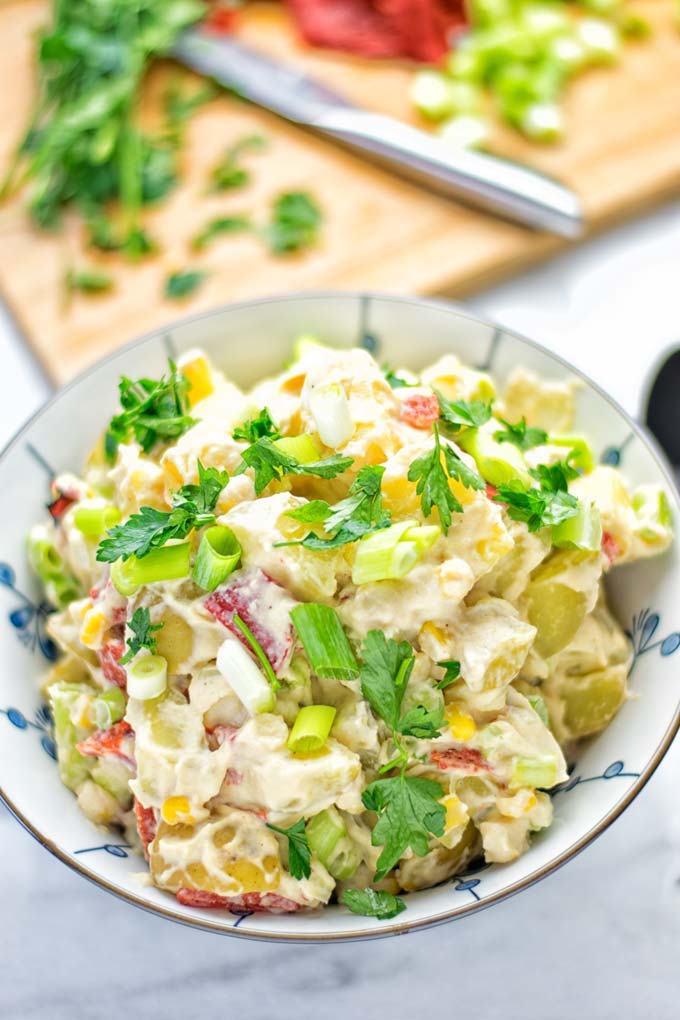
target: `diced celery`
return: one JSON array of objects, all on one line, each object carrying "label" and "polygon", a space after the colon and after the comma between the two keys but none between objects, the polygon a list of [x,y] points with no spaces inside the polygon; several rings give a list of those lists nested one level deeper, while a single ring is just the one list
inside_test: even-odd
[{"label": "diced celery", "polygon": [[542,696],[538,694],[528,695],[527,699],[534,710],[546,727],[550,726],[549,714],[544,700]]},{"label": "diced celery", "polygon": [[549,444],[563,447],[571,451],[570,456],[570,462],[574,468],[588,475],[595,468],[595,460],[592,449],[586,439],[581,436],[565,434],[559,434],[557,435],[551,435],[549,439]]},{"label": "diced celery", "polygon": [[524,756],[519,756],[514,760],[510,787],[530,787],[540,789],[549,789],[556,784],[558,773],[558,763],[554,757],[549,755],[539,755],[534,757]]},{"label": "diced celery", "polygon": [[94,763],[91,768],[91,777],[93,781],[113,796],[124,809],[128,807],[132,800],[132,794],[129,787],[129,781],[132,776],[130,769],[123,763],[115,760],[110,756],[100,759],[93,759]]},{"label": "diced celery", "polygon": [[455,438],[458,445],[473,457],[484,480],[497,487],[512,480],[518,480],[529,489],[533,483],[521,451],[510,443],[499,444],[494,438],[494,434],[500,427],[498,422],[492,419],[488,423],[477,429],[468,429]]},{"label": "diced celery", "polygon": [[273,441],[273,445],[289,456],[292,457],[302,464],[312,463],[318,460],[321,456],[320,450],[314,442],[310,435],[305,433],[297,436],[285,437]]},{"label": "diced celery", "polygon": [[585,550],[596,551],[601,548],[602,536],[602,525],[599,511],[593,502],[581,502],[576,515],[563,521],[552,528],[552,542],[559,547],[573,548]]},{"label": "diced celery", "polygon": [[636,532],[642,540],[650,541],[659,540],[659,530],[671,529],[672,525],[672,515],[669,502],[664,490],[657,486],[649,485],[639,487],[632,496],[632,505],[637,521]]},{"label": "diced celery", "polygon": [[341,881],[348,879],[356,870],[360,862],[358,850],[347,834],[346,825],[336,808],[332,806],[310,819],[306,826],[306,832],[310,848],[313,853],[336,880]]},{"label": "diced celery", "polygon": [[[54,735],[57,753],[59,772],[62,782],[74,792],[90,775],[92,760],[78,752],[75,745],[86,738],[92,730],[73,718],[77,715],[85,716],[85,706],[93,694],[92,690],[84,684],[57,683],[48,687],[48,695],[54,721]],[[79,704],[81,701],[83,708],[81,713]]]}]

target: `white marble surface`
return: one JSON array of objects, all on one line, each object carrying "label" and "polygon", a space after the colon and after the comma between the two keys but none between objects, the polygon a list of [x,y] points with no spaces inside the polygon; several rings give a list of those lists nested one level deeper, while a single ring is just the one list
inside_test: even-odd
[{"label": "white marble surface", "polygon": [[[555,875],[520,896],[454,924],[411,936],[366,944],[327,946],[267,946],[192,931],[148,915],[108,896],[55,861],[0,808],[0,861],[2,868],[0,943],[0,1020],[111,1020],[128,1015],[178,1020],[214,1014],[251,1020],[357,1017],[362,1020],[421,1018],[431,1012],[494,1020],[632,1020],[677,1018],[680,995],[680,742],[676,744],[651,782],[623,817],[590,848]],[[470,302],[473,308],[555,348],[603,384],[632,412],[637,414],[652,363],[669,344],[680,340],[680,202],[595,241]],[[0,312],[0,444],[38,407],[50,389],[19,341],[8,317]]]}]

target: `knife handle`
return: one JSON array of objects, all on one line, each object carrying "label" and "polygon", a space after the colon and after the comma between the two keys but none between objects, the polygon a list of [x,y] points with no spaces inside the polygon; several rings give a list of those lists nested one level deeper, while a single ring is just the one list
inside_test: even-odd
[{"label": "knife handle", "polygon": [[390,117],[355,109],[336,108],[321,111],[310,126],[398,168],[407,176],[428,184],[444,194],[462,199],[510,219],[572,239],[579,237],[584,229],[582,209],[577,196],[553,178],[510,161],[473,151],[455,149],[440,139]]}]

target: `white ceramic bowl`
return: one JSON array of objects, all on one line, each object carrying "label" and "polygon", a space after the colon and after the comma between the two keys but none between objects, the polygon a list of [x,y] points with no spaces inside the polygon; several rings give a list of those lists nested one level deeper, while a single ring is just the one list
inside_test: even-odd
[{"label": "white ceramic bowl", "polygon": [[21,430],[0,459],[0,489],[4,494],[0,538],[0,792],[18,819],[46,848],[85,877],[134,904],[183,923],[218,932],[282,940],[340,940],[402,933],[463,916],[525,888],[566,862],[605,829],[635,797],[660,762],[680,724],[680,605],[680,542],[663,557],[614,571],[609,590],[617,617],[631,634],[636,654],[630,680],[633,696],[608,729],[581,752],[568,785],[554,796],[555,822],[519,860],[507,865],[482,867],[427,891],[407,895],[407,908],[396,920],[382,922],[357,916],[338,906],[307,915],[234,914],[179,906],[172,896],[142,882],[144,864],[119,837],[98,829],[81,814],[71,793],[59,783],[48,717],[37,690],[39,679],[54,651],[45,634],[45,612],[25,561],[24,538],[28,526],[44,517],[50,472],[79,468],[94,439],[115,409],[119,375],[161,375],[168,355],[199,345],[237,382],[246,386],[279,369],[296,334],[309,331],[336,346],[364,345],[382,361],[418,369],[449,350],[502,380],[520,363],[549,378],[579,378],[584,382],[577,399],[577,427],[588,434],[601,461],[620,465],[630,483],[659,482],[665,486],[680,521],[678,498],[656,449],[623,411],[595,385],[538,345],[481,321],[457,307],[439,302],[386,296],[330,293],[274,298],[225,307],[146,336],[95,366],[58,394]]}]

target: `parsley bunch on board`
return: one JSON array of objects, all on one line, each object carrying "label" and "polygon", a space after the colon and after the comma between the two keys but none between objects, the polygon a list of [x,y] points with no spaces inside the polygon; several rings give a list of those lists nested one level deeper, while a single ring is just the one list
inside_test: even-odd
[{"label": "parsley bunch on board", "polygon": [[190,386],[189,380],[177,368],[173,362],[169,360],[169,374],[158,380],[143,378],[135,381],[123,376],[118,384],[122,411],[111,419],[104,441],[105,453],[108,461],[113,464],[119,444],[134,439],[139,443],[144,453],[149,453],[157,443],[176,439],[194,425],[195,421],[188,413],[189,406],[187,396]]},{"label": "parsley bunch on board", "polygon": [[133,636],[127,638],[128,649],[124,656],[119,660],[120,665],[126,665],[141,649],[146,649],[152,653],[156,651],[157,640],[154,633],[163,628],[164,623],[151,624],[150,613],[148,607],[138,607],[127,625]]},{"label": "parsley bunch on board", "polygon": [[520,481],[514,481],[498,486],[498,494],[493,497],[495,501],[506,504],[506,511],[511,518],[527,524],[529,531],[534,532],[544,527],[553,526],[577,515],[579,508],[578,499],[568,491],[568,482],[579,475],[571,465],[568,458],[552,465],[540,465],[529,473],[541,483],[539,488],[533,487],[526,490]]},{"label": "parsley bunch on board", "polygon": [[495,440],[500,443],[511,443],[523,452],[547,443],[549,438],[548,433],[540,428],[528,426],[525,418],[523,416],[519,423],[512,424],[503,419],[499,419],[505,428],[494,433]]},{"label": "parsley bunch on board", "polygon": [[300,819],[297,823],[285,830],[267,822],[267,828],[288,839],[289,871],[295,879],[309,878],[311,873],[311,851],[306,833],[304,819]]},{"label": "parsley bunch on board", "polygon": [[242,461],[234,473],[236,475],[244,473],[247,468],[253,468],[255,492],[258,497],[272,480],[279,480],[285,475],[309,475],[328,479],[336,477],[351,466],[353,459],[336,454],[318,461],[304,464],[277,447],[269,437],[264,436],[249,446],[242,454]]},{"label": "parsley bunch on board", "polygon": [[205,469],[199,460],[198,465],[199,483],[182,486],[173,496],[173,510],[163,511],[144,506],[124,523],[111,528],[98,547],[96,557],[98,561],[112,563],[119,559],[126,560],[131,556],[142,558],[153,549],[163,547],[170,539],[184,539],[192,529],[214,524],[215,517],[213,512],[220,494],[229,479],[228,473],[212,467]]},{"label": "parsley bunch on board", "polygon": [[452,512],[463,513],[463,507],[450,488],[449,479],[459,480],[466,488],[485,489],[485,482],[476,471],[468,466],[448,444],[441,445],[438,427],[435,423],[434,428],[435,445],[431,452],[413,461],[409,467],[408,480],[416,483],[416,493],[420,495],[422,512],[426,518],[430,516],[434,507],[439,511],[440,526],[446,535],[452,522]]},{"label": "parsley bunch on board", "polygon": [[455,433],[462,428],[475,428],[483,425],[491,419],[492,407],[490,402],[479,401],[451,400],[446,399],[439,391],[435,390],[439,405],[440,415],[439,419],[441,424],[447,431]]},{"label": "parsley bunch on board", "polygon": [[[91,228],[91,243],[119,248],[134,257],[149,247],[139,223],[141,205],[162,198],[176,181],[176,152],[169,140],[143,132],[137,124],[137,104],[141,84],[151,59],[167,53],[180,32],[205,14],[206,4],[198,0],[64,0],[53,5],[53,23],[39,36],[38,61],[38,101],[32,120],[3,188],[7,193],[15,181],[31,180],[30,211],[35,222],[44,228],[58,226],[64,208],[75,203]],[[110,225],[109,205],[118,202],[125,232],[119,237]]]},{"label": "parsley bunch on board", "polygon": [[300,540],[277,544],[282,545],[301,545],[306,548],[317,550],[335,548],[356,541],[362,537],[389,526],[392,516],[382,505],[381,482],[385,467],[368,465],[360,469],[345,499],[332,506],[323,500],[313,500],[298,509],[286,512],[286,516],[303,523],[323,523],[327,537],[321,537],[312,532]]},{"label": "parsley bunch on board", "polygon": [[255,443],[260,438],[268,438],[273,439],[280,438],[281,434],[278,429],[274,421],[268,408],[265,407],[260,410],[256,416],[243,422],[233,430],[232,437],[237,440],[243,440],[251,444]]}]

